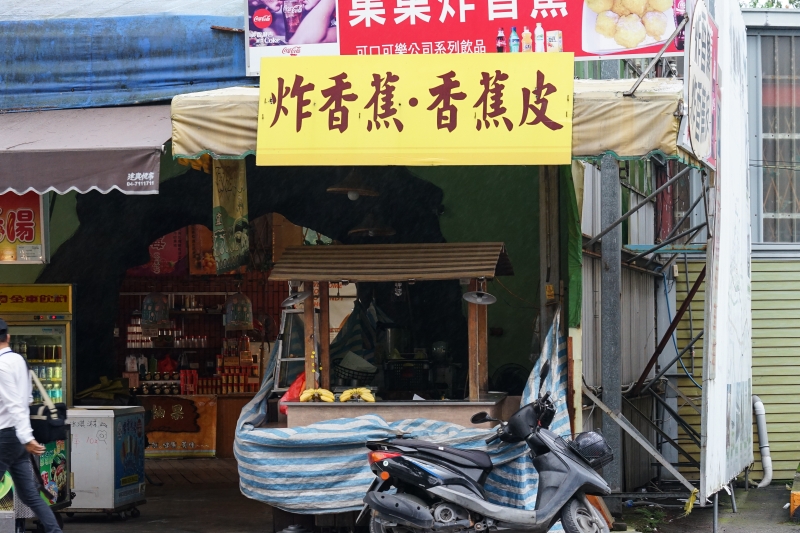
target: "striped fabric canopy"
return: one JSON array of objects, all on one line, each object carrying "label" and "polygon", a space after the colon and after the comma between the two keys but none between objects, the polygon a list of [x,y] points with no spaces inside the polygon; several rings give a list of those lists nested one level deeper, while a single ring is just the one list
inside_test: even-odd
[{"label": "striped fabric canopy", "polygon": [[[538,477],[525,444],[495,444],[487,447],[484,441],[494,430],[467,428],[454,424],[424,419],[405,420],[389,423],[374,414],[355,418],[330,420],[304,427],[286,428],[261,428],[267,421],[267,401],[272,389],[274,364],[280,345],[279,340],[273,350],[263,386],[254,399],[245,406],[238,421],[234,449],[240,476],[240,489],[246,496],[294,513],[307,514],[335,513],[359,510],[363,504],[362,500],[374,476],[367,463],[366,441],[402,437],[421,439],[465,449],[483,450],[489,453],[495,466],[485,485],[488,500],[498,504],[534,510],[538,485]],[[539,371],[544,361],[549,360],[552,369],[544,388],[553,392],[557,410],[551,429],[557,434],[570,435],[569,420],[566,406],[567,384],[567,364],[566,341],[563,337],[556,338],[559,327],[557,317],[547,336],[544,349],[529,378],[522,397],[522,405],[532,402],[539,394]],[[558,523],[551,531],[563,531]]]}]

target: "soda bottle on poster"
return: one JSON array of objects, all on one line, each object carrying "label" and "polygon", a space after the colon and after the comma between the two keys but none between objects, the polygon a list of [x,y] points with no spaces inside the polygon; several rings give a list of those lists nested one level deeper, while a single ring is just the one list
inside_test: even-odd
[{"label": "soda bottle on poster", "polygon": [[283,5],[283,11],[285,23],[286,39],[287,43],[296,32],[300,24],[302,18],[303,4],[303,0],[284,0]]},{"label": "soda bottle on poster", "polygon": [[499,28],[496,40],[496,47],[498,53],[504,53],[506,50],[506,41],[503,28]]},{"label": "soda bottle on poster", "polygon": [[522,34],[522,41],[521,39],[522,47],[522,52],[533,52],[533,47],[532,34],[527,26],[524,26],[524,30]]},{"label": "soda bottle on poster", "polygon": [[512,26],[511,31],[509,38],[509,51],[513,53],[520,52],[520,39],[515,27]]},{"label": "soda bottle on poster", "polygon": [[[681,23],[686,14],[686,0],[674,0],[673,9],[676,27]],[[684,50],[685,44],[685,26],[675,38],[674,43],[677,50]]]},{"label": "soda bottle on poster", "polygon": [[541,25],[541,23],[537,23],[536,27],[534,31],[534,52],[545,52],[545,34],[544,30]]}]

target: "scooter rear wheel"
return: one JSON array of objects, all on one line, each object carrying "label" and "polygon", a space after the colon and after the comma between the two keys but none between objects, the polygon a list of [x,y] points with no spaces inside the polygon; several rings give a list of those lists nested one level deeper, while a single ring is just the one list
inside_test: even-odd
[{"label": "scooter rear wheel", "polygon": [[561,523],[566,533],[605,533],[609,531],[606,523],[596,510],[587,502],[585,498],[573,498],[562,508],[561,515]]}]

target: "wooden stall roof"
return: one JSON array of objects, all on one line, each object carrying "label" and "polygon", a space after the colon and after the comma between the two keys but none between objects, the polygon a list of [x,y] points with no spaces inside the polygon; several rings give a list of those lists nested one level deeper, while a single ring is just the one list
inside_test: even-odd
[{"label": "wooden stall roof", "polygon": [[446,280],[468,278],[493,278],[497,276],[513,275],[513,269],[502,242],[489,243],[423,243],[407,244],[307,246],[287,248],[271,273],[270,280],[279,281],[334,281],[365,282]]}]

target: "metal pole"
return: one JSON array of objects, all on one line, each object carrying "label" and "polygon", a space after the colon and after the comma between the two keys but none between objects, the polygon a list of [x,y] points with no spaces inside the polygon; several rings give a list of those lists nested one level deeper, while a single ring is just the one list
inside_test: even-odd
[{"label": "metal pole", "polygon": [[734,513],[738,513],[738,511],[734,489],[734,484],[732,481],[729,486],[731,491],[730,495],[731,499],[732,511]]},{"label": "metal pole", "polygon": [[[703,195],[699,195],[698,197],[681,219],[676,223],[673,229],[667,236],[666,239],[670,239],[680,227],[693,211],[694,209],[703,198]],[[655,259],[656,255],[653,255],[648,261],[645,266],[648,267]]]},{"label": "metal pole", "polygon": [[635,256],[626,262],[631,263],[640,258],[646,255],[654,252],[680,239],[697,230],[701,229],[706,226],[705,222],[681,233],[643,252]]},{"label": "metal pole", "polygon": [[663,368],[642,390],[643,393],[650,389],[653,384],[668,371],[671,366],[675,363],[702,337],[704,332],[701,330],[679,354],[675,357],[666,365],[665,364]]},{"label": "metal pole", "polygon": [[713,512],[712,533],[718,533],[718,525],[719,503],[718,492],[714,494],[713,507]]},{"label": "metal pole", "polygon": [[704,266],[697,278],[691,290],[673,318],[673,320],[658,345],[655,352],[646,366],[644,370],[632,392],[633,397],[638,395],[648,374],[658,359],[659,356],[671,338],[671,336],[689,305],[697,292],[705,277],[706,267]]},{"label": "metal pole", "polygon": [[[604,402],[613,412],[620,412],[622,406],[621,379],[621,251],[621,227],[615,222],[621,210],[621,191],[618,162],[613,156],[607,155],[602,158],[601,169],[601,223],[608,228],[604,233],[608,235],[601,242],[602,263],[601,284],[601,372]],[[609,415],[604,412],[602,419],[602,428],[604,436],[614,455],[614,460],[603,468],[603,475],[613,492],[622,491],[622,440],[621,429]]]},{"label": "metal pole", "polygon": [[683,20],[678,25],[673,33],[667,40],[659,52],[652,60],[645,71],[640,75],[631,89],[623,94],[625,96],[633,96],[637,88],[662,57],[666,50],[678,34],[684,27],[688,21],[688,17],[684,16]]},{"label": "metal pole", "polygon": [[[584,248],[588,248],[600,239],[605,235],[627,219],[641,208],[646,205],[661,192],[670,185],[687,173],[692,167],[687,167],[671,178],[633,208],[619,218],[607,223],[607,227],[584,245]],[[607,157],[613,156],[603,156],[603,163]],[[614,217],[619,216],[615,214]]]}]

